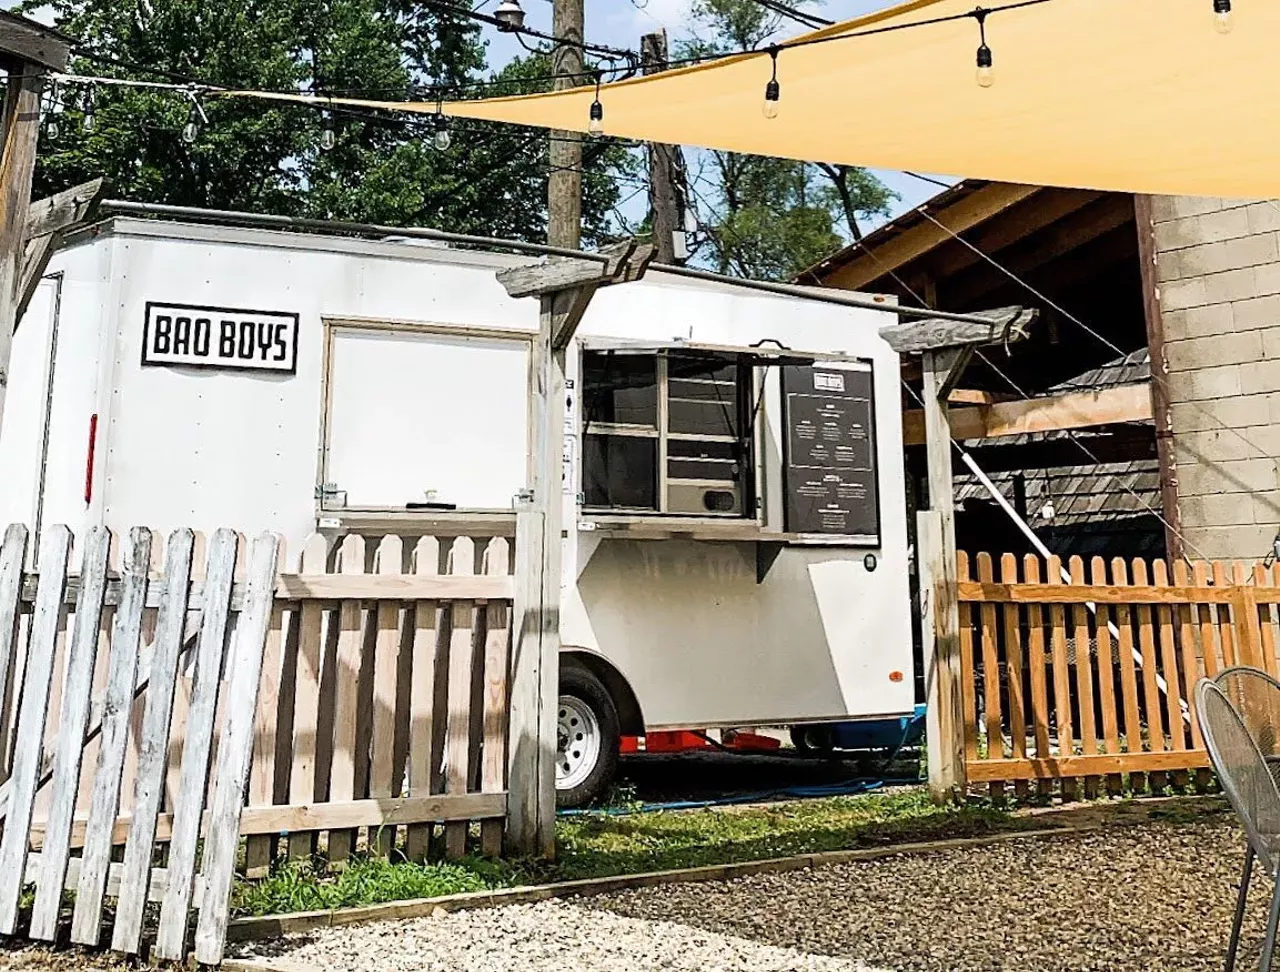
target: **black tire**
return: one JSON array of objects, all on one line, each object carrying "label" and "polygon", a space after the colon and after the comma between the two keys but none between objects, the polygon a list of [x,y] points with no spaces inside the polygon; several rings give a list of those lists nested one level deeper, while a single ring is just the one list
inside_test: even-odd
[{"label": "black tire", "polygon": [[790,728],[790,736],[793,744],[798,754],[812,756],[830,756],[834,751],[834,739],[830,727],[819,724],[810,724],[806,725],[795,725]]},{"label": "black tire", "polygon": [[620,722],[615,703],[602,682],[589,670],[576,666],[561,668],[559,692],[560,696],[573,698],[590,710],[599,725],[600,733],[599,757],[587,777],[570,789],[561,789],[557,779],[557,808],[579,807],[590,803],[602,795],[613,780],[617,768],[620,740]]}]

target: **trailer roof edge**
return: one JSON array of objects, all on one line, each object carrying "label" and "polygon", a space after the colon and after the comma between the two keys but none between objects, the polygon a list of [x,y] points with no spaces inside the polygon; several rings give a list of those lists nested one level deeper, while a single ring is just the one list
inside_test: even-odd
[{"label": "trailer roof edge", "polygon": [[[417,227],[404,227],[345,221],[334,221],[237,211],[107,199],[98,208],[102,215],[136,216],[215,223],[252,228],[307,232],[320,234],[418,238],[481,248],[512,251],[537,256],[554,256],[606,262],[603,254],[511,240]],[[854,296],[845,291],[740,278],[682,266],[654,263],[651,271],[726,285],[760,292],[895,314],[905,317],[949,320],[970,323],[990,323],[987,317],[897,305],[892,297]]]}]

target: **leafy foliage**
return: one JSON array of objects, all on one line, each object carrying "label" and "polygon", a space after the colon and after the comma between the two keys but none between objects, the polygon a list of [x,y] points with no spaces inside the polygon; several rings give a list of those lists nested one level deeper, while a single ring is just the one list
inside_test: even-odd
[{"label": "leafy foliage", "polygon": [[[209,122],[193,145],[180,138],[192,104],[179,93],[104,85],[95,88],[95,131],[83,131],[84,90],[59,92],[59,138],[43,136],[35,190],[42,195],[103,174],[111,195],[164,203],[407,225],[433,225],[456,231],[533,240],[545,239],[546,138],[542,134],[478,123],[456,130],[448,151],[433,148],[434,118],[334,106],[328,120],[316,107],[210,95],[201,97]],[[202,82],[221,86],[291,92],[319,91],[385,100],[420,98],[422,86],[471,85],[483,78],[485,53],[475,22],[411,0],[262,0],[235,4],[209,0],[28,0],[27,9],[51,9],[58,26],[84,43],[71,70],[104,76]],[[583,236],[594,243],[607,236],[620,192],[615,175],[631,171],[636,163],[626,147],[608,142],[587,151]],[[532,92],[548,72],[546,58],[535,55],[508,64],[492,79],[504,82],[502,93]],[[329,124],[337,136],[333,151],[320,151],[321,132]]]}]

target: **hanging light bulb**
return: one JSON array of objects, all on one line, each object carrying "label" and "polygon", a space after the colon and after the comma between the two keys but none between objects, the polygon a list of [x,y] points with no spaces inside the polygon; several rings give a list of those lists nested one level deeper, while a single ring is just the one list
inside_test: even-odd
[{"label": "hanging light bulb", "polygon": [[989,10],[978,6],[971,14],[978,22],[980,34],[980,45],[977,50],[976,59],[976,81],[980,87],[989,88],[994,84],[993,55],[985,37],[985,23]]},{"label": "hanging light bulb", "polygon": [[600,100],[600,92],[602,77],[601,71],[595,71],[595,98],[590,107],[588,131],[592,137],[601,137],[604,133],[604,113],[602,104]]},{"label": "hanging light bulb", "polygon": [[56,116],[51,113],[45,127],[46,135],[50,141],[56,141],[60,135],[60,126]]},{"label": "hanging light bulb", "polygon": [[208,125],[208,119],[194,91],[188,90],[187,95],[191,104],[188,119],[182,131],[182,139],[187,145],[194,144],[199,137],[202,127]]},{"label": "hanging light bulb", "polygon": [[86,91],[84,99],[82,122],[83,130],[87,133],[92,134],[96,129],[95,98],[92,87]]},{"label": "hanging light bulb", "polygon": [[436,149],[440,151],[445,151],[449,149],[452,143],[451,135],[446,116],[438,112],[436,116],[435,131],[433,138],[433,144]]},{"label": "hanging light bulb", "polygon": [[522,30],[524,23],[525,14],[517,0],[503,0],[494,12],[494,17],[497,22],[497,28],[504,32],[516,32]]},{"label": "hanging light bulb", "polygon": [[58,83],[55,79],[50,85],[47,104],[45,122],[45,133],[49,140],[56,141],[60,134],[60,125],[58,119],[58,114],[61,107],[59,96],[59,88]]},{"label": "hanging light bulb", "polygon": [[1226,34],[1231,32],[1233,25],[1231,0],[1214,0],[1213,4],[1214,20],[1214,29],[1221,34]]},{"label": "hanging light bulb", "polygon": [[320,142],[320,146],[321,150],[326,152],[330,151],[335,147],[336,141],[336,136],[333,125],[331,113],[326,110],[323,114],[323,127]]},{"label": "hanging light bulb", "polygon": [[776,119],[779,109],[780,85],[777,79],[777,63],[778,49],[776,45],[768,48],[772,63],[772,76],[766,86],[762,110],[763,116],[767,119]]}]

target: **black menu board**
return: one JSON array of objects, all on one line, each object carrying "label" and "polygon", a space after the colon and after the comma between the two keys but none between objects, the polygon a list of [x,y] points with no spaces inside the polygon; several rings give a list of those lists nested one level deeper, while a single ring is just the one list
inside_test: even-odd
[{"label": "black menu board", "polygon": [[795,533],[854,536],[878,542],[879,524],[873,401],[873,374],[869,363],[851,367],[819,363],[784,367],[782,373],[786,446],[784,481],[786,530]]}]

